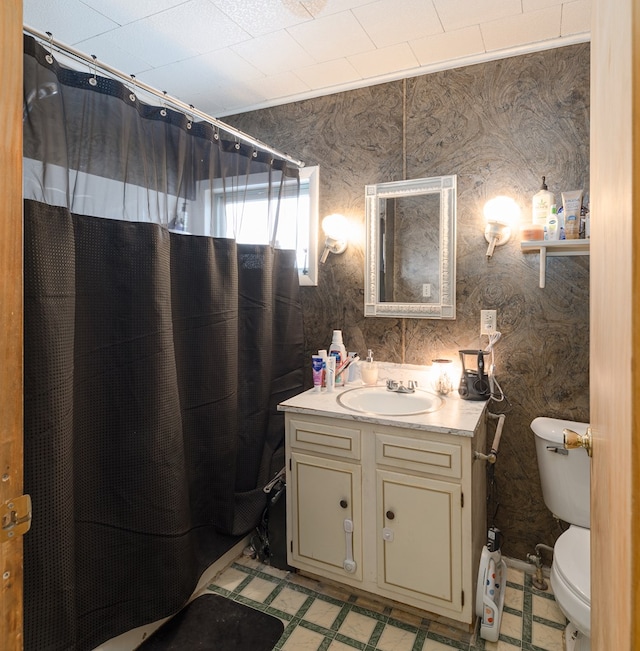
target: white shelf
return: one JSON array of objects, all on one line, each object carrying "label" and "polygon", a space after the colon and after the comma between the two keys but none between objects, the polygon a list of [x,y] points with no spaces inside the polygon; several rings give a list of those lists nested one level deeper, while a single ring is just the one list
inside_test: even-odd
[{"label": "white shelf", "polygon": [[521,249],[523,253],[529,253],[539,251],[540,255],[540,274],[539,287],[544,289],[546,276],[546,257],[565,256],[590,255],[589,249],[590,239],[575,239],[573,240],[543,240],[525,241],[521,242]]}]

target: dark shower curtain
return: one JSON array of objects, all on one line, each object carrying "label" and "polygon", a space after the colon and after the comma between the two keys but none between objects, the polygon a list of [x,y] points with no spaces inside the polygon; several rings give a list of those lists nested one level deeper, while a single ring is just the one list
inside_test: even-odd
[{"label": "dark shower curtain", "polygon": [[[25,489],[33,498],[33,525],[25,541],[25,650],[82,651],[132,628],[176,612],[186,602],[203,570],[257,524],[266,502],[262,487],[282,465],[283,421],[275,405],[302,389],[302,321],[294,253],[265,244],[241,244],[231,239],[169,231],[184,202],[189,201],[189,219],[206,231],[215,232],[212,221],[229,195],[237,199],[245,190],[241,179],[266,178],[269,218],[277,229],[278,201],[290,191],[297,170],[220,138],[210,127],[132,99],[119,83],[101,79],[96,91],[88,73],[75,73],[46,60],[47,51],[26,36],[25,41],[25,339]],[[95,214],[78,214],[72,207],[88,205],[86,197],[105,199]],[[142,211],[139,222],[132,215],[132,205]]]}]

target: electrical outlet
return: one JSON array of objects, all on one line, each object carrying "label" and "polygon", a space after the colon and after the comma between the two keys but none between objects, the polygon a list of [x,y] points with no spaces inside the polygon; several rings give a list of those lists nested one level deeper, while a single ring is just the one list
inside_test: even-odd
[{"label": "electrical outlet", "polygon": [[481,316],[480,335],[491,334],[497,331],[497,310],[481,310]]},{"label": "electrical outlet", "polygon": [[423,283],[422,287],[423,289],[423,297],[426,298],[430,298],[431,296],[431,284],[429,283]]}]

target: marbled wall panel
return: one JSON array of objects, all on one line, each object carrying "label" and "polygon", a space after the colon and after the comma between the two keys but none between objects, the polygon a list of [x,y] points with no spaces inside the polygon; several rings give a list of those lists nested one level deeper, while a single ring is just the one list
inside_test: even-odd
[{"label": "marbled wall panel", "polygon": [[[525,220],[530,218],[532,198],[544,174],[560,205],[560,191],[582,188],[588,193],[589,167],[589,47],[588,43],[476,65],[225,118],[231,124],[320,168],[320,215],[343,211],[360,230],[360,237],[342,256],[332,256],[320,270],[318,287],[302,287],[307,355],[329,345],[333,328],[342,328],[347,349],[365,353],[370,346],[380,360],[424,364],[436,357],[457,357],[458,349],[478,347],[480,309],[495,309],[502,338],[495,348],[496,373],[508,400],[491,408],[507,415],[494,476],[499,506],[494,522],[505,534],[504,554],[525,560],[539,542],[552,545],[560,530],[543,503],[530,424],[534,416],[543,415],[586,421],[589,417],[589,257],[565,257],[548,259],[546,289],[538,288],[538,254],[522,254],[517,235],[487,260],[481,206],[496,194],[509,194],[520,204]],[[364,184],[402,179],[406,165],[406,178],[458,174],[457,318],[452,321],[363,317]]]}]

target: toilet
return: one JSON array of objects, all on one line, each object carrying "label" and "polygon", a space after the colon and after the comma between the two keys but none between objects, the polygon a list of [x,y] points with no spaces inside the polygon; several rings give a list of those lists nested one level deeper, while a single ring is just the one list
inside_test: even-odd
[{"label": "toilet", "polygon": [[563,429],[567,428],[584,435],[589,424],[543,417],[532,420],[531,427],[535,435],[536,451],[544,501],[548,509],[557,517],[571,526],[556,540],[550,576],[551,586],[557,603],[569,622],[565,630],[565,651],[590,651],[590,462],[586,449],[565,450],[563,446]]}]

